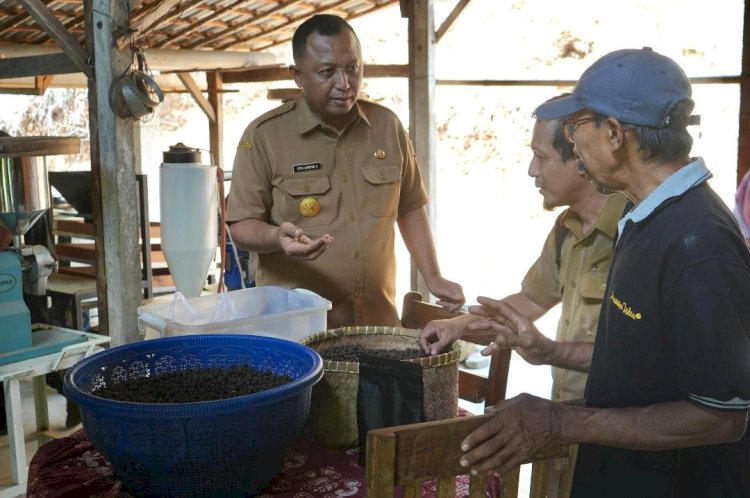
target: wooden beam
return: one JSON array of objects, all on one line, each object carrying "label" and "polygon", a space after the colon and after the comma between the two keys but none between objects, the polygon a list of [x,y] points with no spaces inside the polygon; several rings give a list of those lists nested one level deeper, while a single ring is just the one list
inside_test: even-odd
[{"label": "wooden beam", "polygon": [[[186,48],[197,48],[205,45],[209,43],[215,43],[220,40],[247,28],[247,22],[240,22],[231,27],[226,29],[219,33],[209,38],[197,41],[185,47]],[[298,2],[298,0],[287,0],[280,3],[277,6],[270,9],[259,14],[253,21],[257,23],[258,20],[269,17],[282,10],[290,5]],[[350,0],[341,0],[336,4],[332,6],[334,7],[337,5]],[[263,32],[259,34],[266,34]]]},{"label": "wooden beam", "polygon": [[[409,66],[410,71],[409,86],[409,113],[410,117],[409,132],[418,159],[422,177],[430,199],[427,209],[433,232],[436,225],[436,141],[435,133],[436,123],[434,107],[435,74],[434,59],[436,41],[435,37],[433,0],[413,0],[410,4],[410,15],[408,24]],[[411,268],[411,289],[419,292],[424,296],[430,296],[429,290],[412,259]]]},{"label": "wooden beam", "polygon": [[216,114],[215,110],[208,100],[205,97],[193,78],[187,73],[181,72],[183,73],[177,73],[177,75],[187,90],[201,109],[206,115],[211,123],[216,123]]},{"label": "wooden beam", "polygon": [[108,103],[109,88],[115,76],[122,73],[130,61],[122,58],[114,49],[114,26],[128,27],[130,13],[126,4],[119,0],[86,0],[84,6],[87,35],[87,46],[94,64],[94,77],[89,78],[89,125],[91,152],[92,192],[94,222],[96,226],[97,269],[96,274],[100,330],[111,336],[111,345],[116,346],[140,340],[137,321],[137,308],[142,302],[140,255],[139,249],[138,202],[135,167],[133,122],[116,117]]},{"label": "wooden beam", "polygon": [[44,95],[44,94],[54,78],[54,75],[47,75],[43,76],[35,76],[35,88],[40,92],[39,95]]},{"label": "wooden beam", "polygon": [[439,42],[442,37],[448,30],[468,4],[470,0],[459,0],[452,10],[443,22],[438,29],[436,33],[436,43]]},{"label": "wooden beam", "polygon": [[[142,34],[149,28],[156,24],[170,12],[173,8],[183,0],[161,0],[154,9],[149,12],[142,17],[131,24],[131,31]],[[122,48],[127,45],[127,38],[121,38],[118,42],[118,48]]]},{"label": "wooden beam", "polygon": [[223,97],[221,92],[223,84],[220,72],[208,72],[206,74],[208,89],[208,100],[211,106],[215,111],[215,119],[209,122],[209,135],[210,149],[214,162],[219,168],[224,169],[223,152]]},{"label": "wooden beam", "polygon": [[[239,6],[249,3],[249,0],[245,0],[214,10],[214,12],[206,17],[188,25],[188,26],[180,31],[169,36],[163,41],[157,44],[156,47],[162,47],[172,45],[186,36],[192,33],[196,33],[201,27],[211,23],[213,21],[226,13],[231,11]],[[258,13],[256,10],[253,16],[253,22],[257,23],[261,19],[265,16],[265,13]],[[271,10],[276,10],[284,7],[287,5],[283,5]]]},{"label": "wooden beam", "polygon": [[81,46],[75,38],[40,0],[17,0],[29,13],[33,18],[63,50],[80,71],[90,77],[92,76],[92,70],[88,63],[88,56]]},{"label": "wooden beam", "polygon": [[[472,79],[462,80],[456,80],[440,79],[435,81],[437,85],[456,86],[488,86],[511,87],[556,87],[575,86],[578,80],[528,80],[524,79],[514,80],[476,80]],[[709,76],[707,77],[690,77],[689,80],[693,85],[700,84],[737,84],[742,82],[742,76]]]},{"label": "wooden beam", "polygon": [[[291,80],[287,66],[275,66],[271,67],[261,67],[236,70],[221,71],[221,75],[224,83],[236,83],[259,82]],[[407,78],[409,75],[409,69],[408,65],[393,64],[387,65],[365,64],[364,69],[364,78],[391,77],[400,77]]]},{"label": "wooden beam", "polygon": [[22,57],[16,57],[4,59],[0,59],[0,79],[10,78],[33,77],[47,75],[76,73],[81,71],[65,53],[56,53],[50,54]]},{"label": "wooden beam", "polygon": [[738,185],[746,172],[750,169],[750,2],[745,1],[743,32],[743,45],[741,67],[740,92],[739,118],[738,141],[737,176],[736,180]]}]

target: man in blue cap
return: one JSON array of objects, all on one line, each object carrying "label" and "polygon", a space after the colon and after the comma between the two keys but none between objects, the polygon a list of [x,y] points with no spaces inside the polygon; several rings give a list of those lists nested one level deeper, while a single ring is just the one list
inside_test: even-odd
[{"label": "man in blue cap", "polygon": [[687,130],[693,107],[690,82],[675,61],[646,48],[611,52],[588,68],[569,97],[545,103],[535,112],[540,119],[563,119],[566,137],[573,143],[593,183],[602,190],[621,192],[636,205],[619,223],[619,236],[607,283],[595,344],[553,342],[542,335],[530,320],[505,303],[483,298],[470,311],[485,318],[472,324],[472,330],[491,328],[498,334],[487,352],[499,347],[516,348],[533,362],[589,372],[584,406],[563,405],[524,394],[488,409],[497,415],[463,440],[461,464],[477,472],[492,469],[505,471],[561,445],[580,443],[571,497],[750,497],[750,443],[745,435],[750,398],[750,255],[731,212],[706,182],[711,175],[702,159],[689,157],[693,141]]}]

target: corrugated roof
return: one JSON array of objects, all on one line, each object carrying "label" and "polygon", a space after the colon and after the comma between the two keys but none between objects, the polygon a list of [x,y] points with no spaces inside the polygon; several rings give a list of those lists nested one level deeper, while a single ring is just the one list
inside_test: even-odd
[{"label": "corrugated roof", "polygon": [[[334,13],[346,19],[353,19],[393,4],[399,0],[137,0],[131,11],[131,26],[137,29],[133,34],[135,45],[144,48],[238,50],[260,51],[289,41],[296,27],[309,16],[318,13]],[[55,43],[16,0],[0,0],[0,43],[51,45]],[[43,0],[48,8],[79,41],[83,46],[85,37],[83,0]]]}]

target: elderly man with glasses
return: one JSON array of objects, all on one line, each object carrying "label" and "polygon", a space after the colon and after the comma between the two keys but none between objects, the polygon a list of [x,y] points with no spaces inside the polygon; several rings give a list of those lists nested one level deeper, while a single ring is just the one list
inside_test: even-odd
[{"label": "elderly man with glasses", "polygon": [[621,192],[636,205],[619,223],[619,236],[609,274],[595,344],[553,342],[542,335],[530,320],[505,303],[483,298],[469,311],[485,318],[470,325],[473,330],[493,328],[496,343],[488,348],[513,347],[535,362],[590,372],[583,406],[570,406],[523,395],[490,408],[495,417],[463,440],[461,464],[477,472],[493,468],[504,471],[562,444],[580,443],[572,493],[573,497],[750,497],[750,444],[745,434],[750,403],[750,254],[731,212],[706,182],[711,175],[702,159],[689,157],[693,141],[686,127],[692,122],[691,84],[676,62],[647,48],[609,53],[585,71],[570,97],[543,104],[536,110],[540,119],[563,119],[566,137],[573,142],[588,175],[600,190]]}]

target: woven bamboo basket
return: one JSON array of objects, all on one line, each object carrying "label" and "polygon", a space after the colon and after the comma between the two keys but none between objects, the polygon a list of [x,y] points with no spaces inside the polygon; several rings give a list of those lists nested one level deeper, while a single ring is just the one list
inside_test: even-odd
[{"label": "woven bamboo basket", "polygon": [[[359,380],[359,362],[333,361],[323,359],[324,378],[313,388],[309,420],[315,437],[321,444],[332,448],[351,447],[359,445],[357,418],[357,395]],[[450,351],[436,356],[406,360],[423,366],[423,401],[425,417],[428,421],[458,417],[458,369],[460,346],[455,343]],[[301,342],[324,356],[327,349],[337,346],[347,346],[370,350],[385,349],[405,350],[417,347],[418,330],[395,327],[373,326],[360,326],[328,330],[305,338]]]}]

